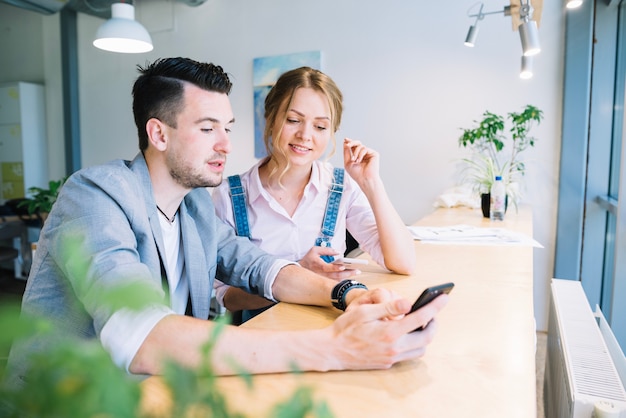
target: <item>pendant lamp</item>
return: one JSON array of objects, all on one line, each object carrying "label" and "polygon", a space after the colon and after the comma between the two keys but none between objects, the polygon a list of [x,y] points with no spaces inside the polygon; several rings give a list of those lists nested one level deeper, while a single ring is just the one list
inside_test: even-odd
[{"label": "pendant lamp", "polygon": [[127,53],[142,53],[151,51],[153,48],[152,40],[148,32],[140,23],[135,20],[135,10],[133,5],[126,3],[114,3],[112,6],[112,17],[100,26],[96,33],[96,37],[92,44],[97,48],[112,52]]}]

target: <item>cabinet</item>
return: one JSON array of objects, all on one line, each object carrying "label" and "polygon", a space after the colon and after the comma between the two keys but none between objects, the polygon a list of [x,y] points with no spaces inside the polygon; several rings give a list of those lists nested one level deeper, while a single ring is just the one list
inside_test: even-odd
[{"label": "cabinet", "polygon": [[0,205],[10,199],[26,197],[29,187],[38,187],[47,188],[48,174],[46,128],[44,87],[38,84],[22,82],[0,84]]}]

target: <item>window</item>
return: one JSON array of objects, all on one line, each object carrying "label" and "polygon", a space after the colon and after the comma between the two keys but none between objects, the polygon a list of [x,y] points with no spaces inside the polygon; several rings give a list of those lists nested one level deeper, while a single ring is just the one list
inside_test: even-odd
[{"label": "window", "polygon": [[592,307],[599,304],[623,349],[626,348],[626,305],[614,301],[626,299],[626,202],[619,204],[619,195],[626,196],[626,168],[621,168],[623,151],[622,146],[624,131],[624,100],[626,84],[626,1],[586,1],[581,9],[567,12],[566,33],[562,144],[559,185],[559,202],[554,277],[581,281]]}]

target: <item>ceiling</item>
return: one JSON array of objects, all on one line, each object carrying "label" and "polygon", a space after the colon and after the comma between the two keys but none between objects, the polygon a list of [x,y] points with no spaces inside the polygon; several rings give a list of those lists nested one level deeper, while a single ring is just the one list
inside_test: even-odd
[{"label": "ceiling", "polygon": [[[0,0],[0,2],[8,4],[25,9],[48,15],[56,13],[63,9],[67,9],[106,19],[111,18],[111,4],[118,2],[134,3],[133,1],[127,0]],[[197,6],[203,4],[207,0],[172,0],[174,1],[186,4],[190,6]]]}]

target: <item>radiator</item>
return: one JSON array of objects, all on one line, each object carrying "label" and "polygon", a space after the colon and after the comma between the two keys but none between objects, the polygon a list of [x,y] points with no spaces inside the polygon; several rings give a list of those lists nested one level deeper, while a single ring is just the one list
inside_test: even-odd
[{"label": "radiator", "polygon": [[626,391],[623,383],[626,373],[626,360],[600,310],[592,311],[579,281],[553,279],[551,285],[552,294],[551,298],[547,342],[546,364],[544,378],[544,408],[546,418],[618,418],[626,418]]}]

